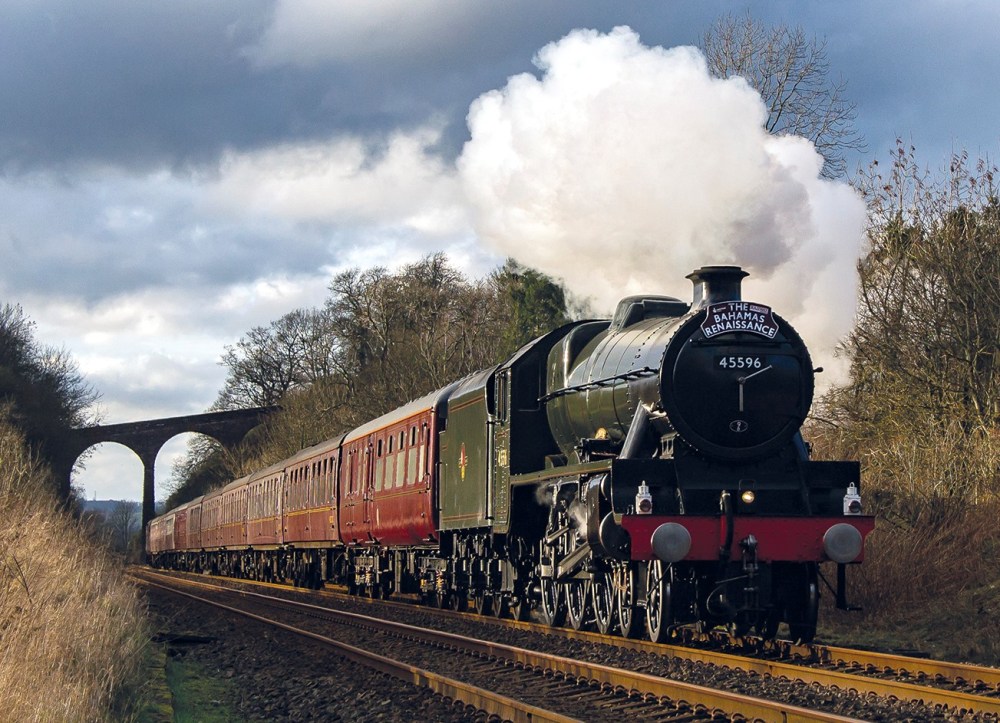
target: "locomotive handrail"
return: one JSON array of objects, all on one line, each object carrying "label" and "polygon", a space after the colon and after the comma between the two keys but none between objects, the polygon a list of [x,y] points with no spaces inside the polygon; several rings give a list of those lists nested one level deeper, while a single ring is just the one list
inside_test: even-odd
[{"label": "locomotive handrail", "polygon": [[631,371],[578,385],[563,388],[537,398],[539,403],[543,403],[555,398],[582,391],[586,391],[603,387],[611,386],[620,381],[625,381],[637,379],[648,376],[653,376],[659,373],[659,369],[647,366],[640,369]]},{"label": "locomotive handrail", "polygon": [[591,462],[549,468],[535,472],[511,475],[510,482],[512,487],[535,484],[542,481],[563,478],[569,479],[575,476],[591,474],[608,471],[612,466],[612,457]]}]

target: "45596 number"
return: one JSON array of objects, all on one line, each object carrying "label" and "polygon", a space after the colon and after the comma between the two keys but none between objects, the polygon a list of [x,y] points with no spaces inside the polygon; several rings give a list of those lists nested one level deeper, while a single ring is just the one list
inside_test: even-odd
[{"label": "45596 number", "polygon": [[762,369],[766,364],[766,357],[757,355],[732,355],[728,356],[717,356],[715,360],[716,366],[722,369],[749,370]]}]

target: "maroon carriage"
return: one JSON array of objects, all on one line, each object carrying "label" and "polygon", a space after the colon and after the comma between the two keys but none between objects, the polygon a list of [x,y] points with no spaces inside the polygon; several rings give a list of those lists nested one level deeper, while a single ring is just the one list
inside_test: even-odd
[{"label": "maroon carriage", "polygon": [[247,516],[247,544],[251,547],[262,547],[278,545],[282,542],[282,527],[281,508],[282,486],[284,474],[284,464],[280,463],[252,475],[248,484],[250,498]]},{"label": "maroon carriage", "polygon": [[339,461],[341,436],[302,451],[284,463],[284,490],[281,505],[283,540],[285,544],[297,546],[308,545],[328,547],[339,540],[338,529],[338,509],[336,495],[336,478]]},{"label": "maroon carriage", "polygon": [[352,587],[364,588],[376,595],[400,587],[392,576],[391,548],[436,544],[437,526],[436,474],[438,426],[444,412],[444,406],[452,386],[416,400],[349,433],[342,442],[339,482],[341,540],[349,547],[350,568],[355,572]]}]

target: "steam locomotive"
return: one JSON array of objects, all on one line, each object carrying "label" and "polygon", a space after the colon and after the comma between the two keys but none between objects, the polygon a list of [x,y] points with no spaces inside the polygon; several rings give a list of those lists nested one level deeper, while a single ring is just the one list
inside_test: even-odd
[{"label": "steam locomotive", "polygon": [[384,416],[170,511],[148,523],[147,556],[153,566],[265,580],[289,580],[306,588],[336,583],[373,598],[407,593],[433,605],[525,619],[534,611],[546,624],[562,625],[664,640],[675,626],[692,623],[773,637],[784,622],[791,638],[809,641],[815,634],[824,561],[836,565],[836,604],[846,608],[846,566],[860,562],[874,519],[863,514],[857,461],[812,461],[800,431],[812,402],[815,372],[805,345],[793,328],[764,304],[741,300],[741,282],[748,273],[735,266],[706,266],[687,276],[695,285],[692,304],[666,296],[634,296],[621,300],[611,320],[574,322],[533,340],[500,364],[453,383]]}]

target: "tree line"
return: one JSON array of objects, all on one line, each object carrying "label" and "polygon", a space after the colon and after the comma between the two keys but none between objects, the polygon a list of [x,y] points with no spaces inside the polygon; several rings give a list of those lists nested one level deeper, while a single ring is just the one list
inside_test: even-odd
[{"label": "tree line", "polygon": [[[42,343],[35,336],[35,324],[19,304],[4,303],[0,308],[0,419],[20,431],[31,456],[50,467],[66,455],[62,442],[65,430],[96,423],[93,407],[100,396],[80,373],[78,365],[67,350]],[[50,475],[45,475],[46,483],[54,494],[60,494],[59,485]]]},{"label": "tree line", "polygon": [[823,400],[828,423],[842,443],[866,456],[871,472],[894,483],[887,485],[896,496],[906,492],[932,498],[991,499],[1000,494],[1000,369],[997,364],[1000,335],[1000,208],[996,167],[982,159],[971,162],[965,153],[954,155],[946,173],[937,178],[918,164],[914,147],[900,143],[886,168],[875,162],[858,183],[869,207],[868,251],[857,266],[860,284],[857,324],[841,348],[851,361],[851,381]]},{"label": "tree line", "polygon": [[321,307],[294,310],[265,326],[254,327],[235,344],[226,348],[221,362],[227,369],[227,378],[213,407],[214,411],[280,404],[284,411],[265,426],[252,449],[231,454],[209,439],[193,441],[186,460],[175,470],[175,486],[167,505],[190,499],[223,482],[286,457],[497,362],[537,336],[570,321],[570,307],[565,290],[548,276],[510,260],[482,279],[472,281],[459,273],[440,252],[392,273],[385,268],[351,269],[336,275],[329,285],[329,295]]}]

